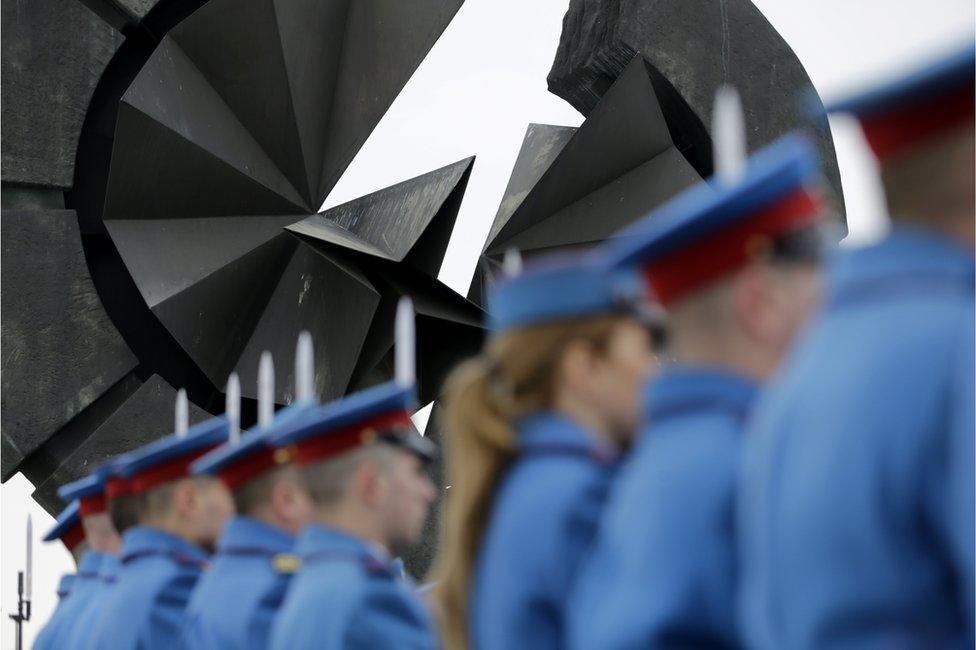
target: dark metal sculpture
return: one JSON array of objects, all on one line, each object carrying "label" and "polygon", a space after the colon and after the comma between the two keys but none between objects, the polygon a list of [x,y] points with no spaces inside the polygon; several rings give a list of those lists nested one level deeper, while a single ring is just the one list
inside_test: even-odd
[{"label": "dark metal sculpture", "polygon": [[74,213],[66,210],[30,211],[5,210],[0,221],[2,232],[2,267],[3,289],[0,296],[3,344],[2,383],[3,397],[0,415],[2,430],[2,479],[9,478],[25,458],[37,452],[45,441],[94,404],[136,367],[137,361],[109,321],[89,276]]},{"label": "dark metal sculpture", "polygon": [[[449,366],[481,345],[481,310],[436,280],[473,162],[470,158],[318,214],[317,209],[461,4],[461,0],[305,2],[301,0],[177,0],[147,1],[85,0],[87,7],[128,35],[91,95],[70,183],[70,168],[60,190],[20,189],[5,157],[3,230],[4,252],[4,355],[3,478],[22,470],[37,487],[35,497],[51,511],[61,506],[56,487],[83,474],[98,462],[170,431],[174,386],[187,386],[198,418],[219,411],[227,372],[238,370],[247,396],[252,393],[259,352],[270,348],[280,360],[279,403],[290,401],[293,342],[302,328],[315,333],[318,389],[325,400],[388,378],[392,374],[393,309],[400,295],[413,296],[417,310],[420,398],[434,400]],[[69,28],[63,35],[75,49],[90,45],[84,32],[76,44]],[[245,422],[253,418],[254,401],[244,400]],[[48,204],[78,211],[37,212]],[[72,152],[78,131],[59,146]],[[5,209],[17,204],[31,210],[22,214]]]},{"label": "dark metal sculpture", "polygon": [[[747,131],[747,144],[751,152],[794,129],[811,125],[799,99],[806,97],[815,102],[820,101],[798,57],[750,0],[570,0],[556,56],[548,77],[549,89],[588,116],[637,52],[676,89],[678,95],[704,125],[710,125],[715,92],[722,83],[733,84],[741,94]],[[842,189],[831,135],[825,117],[812,124],[811,132],[817,141],[826,177],[842,206]]]},{"label": "dark metal sculpture", "polygon": [[603,240],[708,173],[699,143],[709,143],[702,129],[675,100],[674,91],[639,56],[634,58],[578,130],[531,124],[486,243],[469,295],[474,299],[483,297],[485,285],[495,277],[506,248],[518,248],[526,257],[557,248],[585,247]]}]

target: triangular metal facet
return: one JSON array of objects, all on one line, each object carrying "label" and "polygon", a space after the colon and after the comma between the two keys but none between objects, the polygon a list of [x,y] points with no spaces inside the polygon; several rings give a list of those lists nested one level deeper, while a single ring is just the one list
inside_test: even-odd
[{"label": "triangular metal facet", "polygon": [[[211,0],[172,30],[170,34],[226,103],[241,123],[289,180],[307,205],[313,205],[314,199],[310,190],[301,148],[301,137],[297,128],[281,38],[273,0]],[[308,62],[323,71],[323,61],[315,60]],[[310,23],[305,29],[314,29]]]},{"label": "triangular metal facet", "polygon": [[280,216],[214,217],[209,218],[114,220],[106,222],[106,226],[142,295],[150,307],[154,306],[279,235],[285,227],[303,218],[302,215]]}]

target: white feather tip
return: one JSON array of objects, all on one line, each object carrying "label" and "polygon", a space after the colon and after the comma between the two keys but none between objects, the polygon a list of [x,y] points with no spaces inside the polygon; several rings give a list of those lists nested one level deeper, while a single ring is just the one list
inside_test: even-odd
[{"label": "white feather tip", "polygon": [[415,358],[415,318],[412,300],[407,297],[402,297],[398,304],[395,325],[395,375],[397,384],[406,388],[413,387],[416,381]]},{"label": "white feather tip", "polygon": [[177,437],[182,437],[186,435],[188,430],[188,421],[189,417],[188,408],[188,400],[186,390],[182,388],[178,390],[175,408],[175,421],[174,430]]},{"label": "white feather tip", "polygon": [[261,427],[266,427],[272,423],[274,411],[274,369],[272,355],[268,350],[262,353],[259,364],[258,381],[258,422]]},{"label": "white feather tip", "polygon": [[733,86],[723,85],[716,92],[712,129],[714,167],[716,178],[725,183],[734,183],[741,179],[746,167],[746,139],[742,105],[738,91]]}]

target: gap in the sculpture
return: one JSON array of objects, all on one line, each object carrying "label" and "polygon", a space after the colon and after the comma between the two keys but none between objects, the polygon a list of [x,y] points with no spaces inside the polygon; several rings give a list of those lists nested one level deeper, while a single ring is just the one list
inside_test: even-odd
[{"label": "gap in the sculpture", "polygon": [[426,431],[429,421],[433,406],[433,401],[417,411],[411,417],[413,424],[422,435],[426,435]]}]

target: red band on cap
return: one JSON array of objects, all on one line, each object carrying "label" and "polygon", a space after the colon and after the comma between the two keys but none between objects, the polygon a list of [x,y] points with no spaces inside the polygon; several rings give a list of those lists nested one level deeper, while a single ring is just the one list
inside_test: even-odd
[{"label": "red band on cap", "polygon": [[976,86],[972,80],[964,87],[947,94],[942,94],[879,114],[862,117],[861,122],[865,136],[872,150],[881,162],[894,158],[925,142],[933,137],[974,119]]},{"label": "red band on cap", "polygon": [[88,497],[83,497],[79,499],[79,512],[82,517],[98,514],[105,512],[107,503],[105,494],[101,493],[96,495]]},{"label": "red band on cap", "polygon": [[411,422],[409,414],[405,411],[401,410],[380,415],[344,428],[331,431],[324,435],[310,438],[296,444],[294,460],[299,465],[306,466],[372,442],[380,431],[397,426],[409,426]]},{"label": "red band on cap", "polygon": [[79,522],[72,526],[60,536],[60,539],[69,551],[72,551],[85,537],[83,528],[80,522]]},{"label": "red band on cap", "polygon": [[159,485],[189,476],[189,467],[193,461],[213,449],[217,445],[212,445],[149,468],[142,472],[133,475],[130,479],[132,493],[141,494]]},{"label": "red band on cap", "polygon": [[218,473],[219,478],[224,482],[228,489],[232,490],[260,474],[276,466],[275,449],[266,448],[255,452],[239,462],[231,464]]},{"label": "red band on cap", "polygon": [[108,479],[106,485],[105,495],[109,501],[110,500],[130,494],[132,490],[130,480],[120,477],[115,476]]},{"label": "red band on cap", "polygon": [[661,303],[667,305],[688,293],[745,264],[753,255],[756,243],[797,229],[815,220],[819,211],[820,201],[803,188],[755,214],[748,219],[730,226],[691,246],[686,247],[645,266],[644,273]]}]

